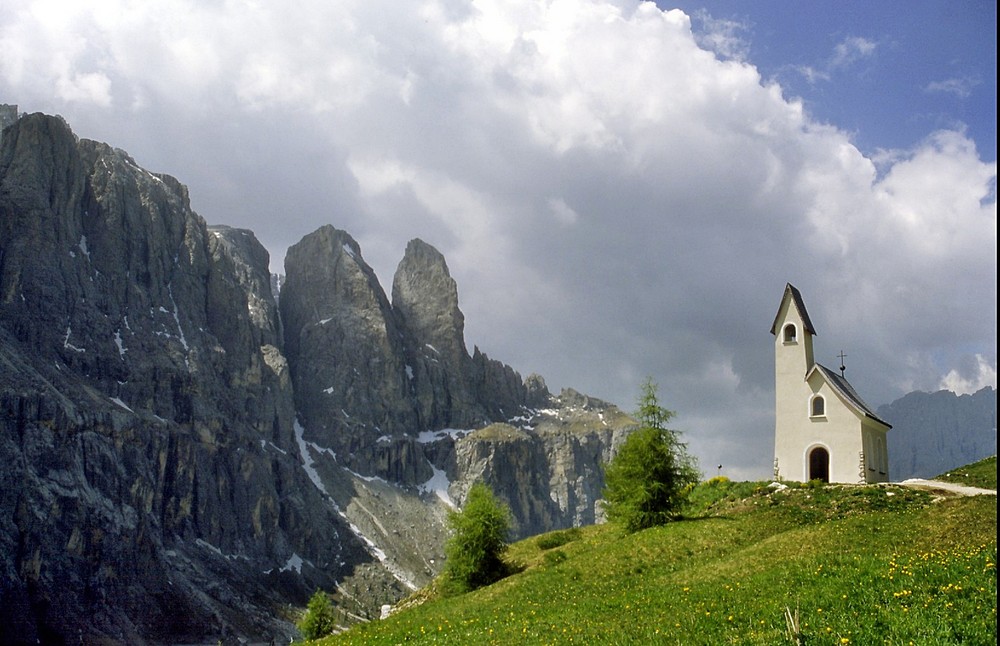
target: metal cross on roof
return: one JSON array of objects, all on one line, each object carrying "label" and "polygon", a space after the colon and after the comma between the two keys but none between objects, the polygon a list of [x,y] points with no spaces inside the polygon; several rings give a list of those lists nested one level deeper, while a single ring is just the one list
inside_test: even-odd
[{"label": "metal cross on roof", "polygon": [[844,359],[845,359],[847,355],[841,349],[840,355],[839,353],[838,358],[840,358],[841,363],[840,367],[841,375],[843,378],[846,367],[844,364]]}]

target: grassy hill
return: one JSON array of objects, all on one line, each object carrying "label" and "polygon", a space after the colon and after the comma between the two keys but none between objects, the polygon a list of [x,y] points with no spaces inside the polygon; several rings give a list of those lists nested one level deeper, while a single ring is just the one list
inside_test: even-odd
[{"label": "grassy hill", "polygon": [[[320,642],[324,644],[844,644],[996,644],[996,500],[995,496],[935,498],[933,493],[894,486],[795,485],[778,491],[762,483],[736,483],[717,478],[696,488],[684,520],[627,536],[608,524],[530,538],[511,546],[508,556],[522,571],[489,587],[461,596],[443,597],[432,588],[420,592],[390,618],[362,625]],[[996,489],[996,458],[991,465],[969,465],[976,481],[962,481],[963,470],[952,471],[953,480]]]},{"label": "grassy hill", "polygon": [[997,455],[939,475],[936,479],[959,484],[996,490],[997,474]]}]

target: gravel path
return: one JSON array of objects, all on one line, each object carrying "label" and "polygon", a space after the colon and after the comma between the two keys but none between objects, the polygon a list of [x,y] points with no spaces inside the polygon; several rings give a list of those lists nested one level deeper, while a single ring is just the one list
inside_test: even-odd
[{"label": "gravel path", "polygon": [[997,495],[997,490],[966,486],[953,483],[936,480],[914,479],[908,479],[896,484],[924,489],[943,490],[965,496],[988,495]]}]

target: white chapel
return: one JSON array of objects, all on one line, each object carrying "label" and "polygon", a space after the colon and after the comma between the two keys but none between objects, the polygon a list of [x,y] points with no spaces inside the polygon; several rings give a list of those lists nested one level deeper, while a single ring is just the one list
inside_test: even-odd
[{"label": "white chapel", "polygon": [[814,361],[813,338],[816,334],[800,293],[793,285],[787,284],[770,332],[775,336],[775,447],[774,468],[775,478],[803,482],[813,480],[843,483],[864,483],[887,482],[889,477],[886,435],[891,426],[876,415],[843,376],[843,369],[838,373]]}]

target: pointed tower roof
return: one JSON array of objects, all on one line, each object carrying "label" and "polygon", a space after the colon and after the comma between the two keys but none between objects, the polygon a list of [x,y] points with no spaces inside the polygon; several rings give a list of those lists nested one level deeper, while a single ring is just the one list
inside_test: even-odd
[{"label": "pointed tower roof", "polygon": [[802,320],[806,331],[816,336],[816,332],[806,309],[801,295],[797,288],[786,282],[786,287],[777,313],[771,328],[771,333],[776,334],[780,322],[779,320],[783,306],[789,298],[796,308]]}]

